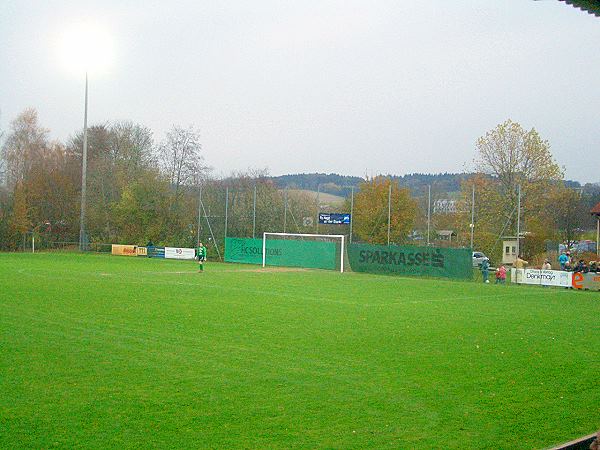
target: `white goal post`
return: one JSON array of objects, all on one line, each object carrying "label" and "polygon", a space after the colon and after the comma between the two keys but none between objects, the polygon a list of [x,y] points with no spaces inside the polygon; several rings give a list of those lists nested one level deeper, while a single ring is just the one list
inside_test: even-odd
[{"label": "white goal post", "polygon": [[344,255],[345,235],[316,234],[287,233],[267,232],[263,232],[262,255],[262,267],[264,268],[266,265],[266,244],[267,236],[295,237],[304,237],[327,238],[335,238],[341,240],[340,257],[340,272],[344,273]]}]

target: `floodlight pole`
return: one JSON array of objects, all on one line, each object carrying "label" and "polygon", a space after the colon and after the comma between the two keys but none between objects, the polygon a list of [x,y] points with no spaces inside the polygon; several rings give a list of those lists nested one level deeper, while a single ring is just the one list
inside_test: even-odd
[{"label": "floodlight pole", "polygon": [[475,186],[473,183],[472,190],[472,210],[470,228],[470,245],[472,250],[473,250],[474,240],[474,219],[475,207],[474,209],[475,203]]},{"label": "floodlight pole", "polygon": [[83,141],[82,164],[82,178],[81,197],[80,220],[80,226],[79,247],[80,251],[86,250],[85,235],[85,223],[86,201],[86,187],[87,165],[87,126],[88,104],[88,74],[86,70],[85,77],[85,97],[84,120]]}]

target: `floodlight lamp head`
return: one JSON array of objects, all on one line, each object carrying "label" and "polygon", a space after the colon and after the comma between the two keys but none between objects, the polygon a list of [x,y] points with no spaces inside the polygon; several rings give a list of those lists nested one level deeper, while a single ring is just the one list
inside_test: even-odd
[{"label": "floodlight lamp head", "polygon": [[113,40],[111,34],[105,29],[95,23],[89,22],[83,22],[64,29],[58,41],[57,49],[59,58],[65,68],[70,72],[78,75],[89,72],[96,74],[100,74],[108,70],[113,60],[114,50]]}]

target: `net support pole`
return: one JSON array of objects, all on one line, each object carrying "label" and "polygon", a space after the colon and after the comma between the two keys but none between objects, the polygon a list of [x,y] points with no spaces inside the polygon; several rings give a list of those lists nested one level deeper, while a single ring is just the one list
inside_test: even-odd
[{"label": "net support pole", "polygon": [[470,229],[470,245],[472,250],[473,250],[474,240],[474,224],[475,202],[475,184],[473,184],[472,189],[472,205]]},{"label": "net support pole", "polygon": [[262,255],[262,267],[264,268],[266,264],[266,232],[264,232],[263,235]]},{"label": "net support pole", "polygon": [[257,188],[255,183],[254,187],[253,202],[253,230],[252,234],[253,238],[255,238],[256,222],[256,206]]},{"label": "net support pole", "polygon": [[201,216],[202,194],[202,189],[201,184],[199,179],[198,184],[198,204],[197,225],[197,235],[196,246],[198,246],[200,242],[200,238]]},{"label": "net support pole", "polygon": [[597,241],[596,239],[597,247],[597,256],[600,256],[600,215],[598,215],[597,218]]},{"label": "net support pole", "polygon": [[199,199],[203,214],[208,226],[209,231],[213,242],[213,244],[216,250],[220,261],[222,261],[223,260],[213,232],[208,215],[207,215],[201,196]]},{"label": "net support pole", "polygon": [[354,186],[352,186],[351,191],[351,203],[350,222],[350,226],[349,241],[350,245],[352,243],[353,225],[354,215],[353,217],[354,199]]},{"label": "net support pole", "polygon": [[517,258],[520,258],[521,249],[520,248],[520,224],[521,202],[521,188],[520,183],[517,188],[518,190],[517,212],[517,244],[516,248]]},{"label": "net support pole", "polygon": [[228,187],[226,187],[225,200],[225,216],[224,231],[224,235],[225,239],[227,237],[228,225],[228,207],[229,191]]},{"label": "net support pole", "polygon": [[430,244],[430,229],[431,209],[431,185],[428,185],[428,201],[427,222],[427,246],[431,245]]},{"label": "net support pole", "polygon": [[32,253],[35,253],[35,235],[36,234],[32,233]]},{"label": "net support pole", "polygon": [[316,207],[317,208],[316,221],[316,231],[318,234],[319,230],[319,221],[320,201],[320,182],[317,187]]},{"label": "net support pole", "polygon": [[391,201],[392,183],[390,179],[390,181],[388,193],[388,213],[387,234],[387,244],[389,247],[390,243],[391,221]]}]

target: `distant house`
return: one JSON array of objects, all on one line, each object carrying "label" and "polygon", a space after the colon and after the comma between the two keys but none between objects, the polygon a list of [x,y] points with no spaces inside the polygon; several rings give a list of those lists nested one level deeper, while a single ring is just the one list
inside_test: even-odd
[{"label": "distant house", "polygon": [[592,208],[590,212],[591,214],[596,216],[597,220],[596,244],[596,251],[599,256],[600,254],[600,202]]},{"label": "distant house", "polygon": [[454,237],[454,240],[456,240],[457,234],[452,230],[438,230],[437,233],[437,239],[440,243],[444,243],[450,246]]},{"label": "distant house", "polygon": [[458,212],[457,202],[455,200],[445,199],[438,199],[433,204],[433,214],[452,214]]}]

